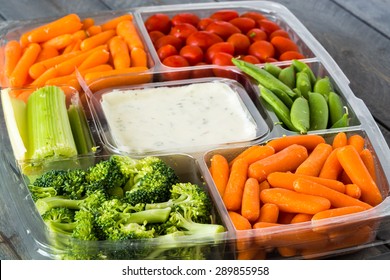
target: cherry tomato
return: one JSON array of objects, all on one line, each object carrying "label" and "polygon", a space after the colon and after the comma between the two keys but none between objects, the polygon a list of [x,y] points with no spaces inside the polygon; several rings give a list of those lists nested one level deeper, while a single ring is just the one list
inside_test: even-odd
[{"label": "cherry tomato", "polygon": [[149,35],[153,44],[154,44],[158,41],[157,40],[164,36],[166,35],[160,31],[154,30],[156,31],[153,31],[149,32]]},{"label": "cherry tomato", "polygon": [[266,19],[263,19],[257,22],[260,24],[260,28],[265,31],[268,35],[275,31],[282,28],[276,23],[270,20]]},{"label": "cherry tomato", "polygon": [[241,58],[242,60],[253,64],[258,64],[262,62],[255,56],[251,55],[246,55]]},{"label": "cherry tomato", "polygon": [[204,54],[203,53],[202,49],[199,47],[198,46],[186,45],[181,49],[179,54],[187,60],[191,66],[198,64],[203,61]]},{"label": "cherry tomato", "polygon": [[194,32],[198,31],[196,27],[188,23],[179,23],[171,28],[170,35],[172,35],[180,39],[184,42],[185,42],[189,35],[190,35]]},{"label": "cherry tomato", "polygon": [[148,32],[155,31],[155,30],[160,31],[165,34],[168,34],[171,28],[172,23],[169,16],[165,14],[161,13],[156,13],[147,18],[145,22],[145,26]]},{"label": "cherry tomato", "polygon": [[263,41],[257,41],[251,44],[251,45],[248,50],[248,54],[256,56],[259,60],[263,62],[264,61],[268,58],[270,57],[274,57],[275,53],[275,51],[274,47],[270,42],[262,40]]},{"label": "cherry tomato", "polygon": [[280,54],[281,54],[287,51],[294,51],[299,52],[299,49],[295,42],[288,38],[283,37],[279,36],[275,36],[270,42]]},{"label": "cherry tomato", "polygon": [[179,13],[172,17],[171,21],[174,26],[179,24],[186,23],[190,24],[196,27],[200,19],[196,14],[192,13]]},{"label": "cherry tomato", "polygon": [[[214,75],[213,71],[211,68],[203,67],[201,66],[206,66],[207,64],[203,62],[199,62],[201,63],[195,64],[196,68],[191,71],[191,75],[190,77],[194,79],[198,78],[213,77]],[[199,69],[198,67],[199,65]]]},{"label": "cherry tomato", "polygon": [[236,34],[232,34],[226,41],[234,46],[234,54],[238,55],[241,54],[246,54],[249,47],[251,43],[249,38],[245,35],[240,33],[234,33]]},{"label": "cherry tomato", "polygon": [[232,62],[233,55],[232,55],[228,53],[221,52],[217,53],[213,56],[212,63],[213,64],[221,66],[232,66],[234,65]]},{"label": "cherry tomato", "polygon": [[290,36],[288,32],[282,29],[277,29],[279,30],[276,30],[270,34],[269,39],[270,40],[272,40],[273,37],[279,36],[287,38],[290,38]]},{"label": "cherry tomato", "polygon": [[235,18],[239,17],[239,15],[237,11],[228,9],[224,9],[226,10],[221,10],[217,11],[212,14],[211,14],[210,18],[222,21],[229,21]]},{"label": "cherry tomato", "polygon": [[207,26],[206,31],[216,34],[225,40],[226,39],[231,35],[235,33],[241,33],[240,29],[239,29],[231,23],[223,21],[216,21],[211,23]]},{"label": "cherry tomato", "polygon": [[223,40],[222,38],[215,34],[207,31],[198,31],[193,33],[187,38],[186,43],[188,45],[196,46],[200,47],[203,51],[205,51],[212,45],[219,42],[222,42]]},{"label": "cherry tomato", "polygon": [[[187,60],[183,57],[179,55],[174,55],[168,57],[164,59],[162,63],[167,66],[169,67],[178,68],[190,66]],[[173,70],[169,72],[165,72],[162,74],[164,80],[175,80],[188,79],[190,76],[190,71],[186,70]]]},{"label": "cherry tomato", "polygon": [[296,59],[301,59],[305,58],[305,56],[299,52],[293,51],[286,51],[279,56],[279,60],[282,61]]},{"label": "cherry tomato", "polygon": [[225,53],[230,55],[233,56],[234,54],[234,47],[231,43],[227,42],[221,42],[214,44],[208,48],[206,52],[205,59],[206,63],[212,63],[213,60],[216,55],[217,54],[221,53]]},{"label": "cherry tomato", "polygon": [[207,26],[211,23],[215,21],[216,20],[214,20],[210,18],[202,18],[198,23],[197,28],[200,30],[206,30]]},{"label": "cherry tomato", "polygon": [[242,33],[246,34],[250,29],[255,28],[256,24],[255,20],[254,20],[250,18],[240,17],[230,20],[229,22],[241,30]]},{"label": "cherry tomato", "polygon": [[267,40],[268,36],[267,36],[266,32],[261,29],[257,28],[252,28],[254,29],[249,30],[246,34],[252,43],[256,41]]},{"label": "cherry tomato", "polygon": [[168,45],[164,45],[160,47],[157,51],[158,56],[162,62],[165,58],[166,58],[173,55],[177,55],[178,53],[177,49],[173,46],[169,44]]},{"label": "cherry tomato", "polygon": [[169,44],[173,46],[179,51],[183,45],[183,44],[182,40],[172,35],[165,35],[156,41],[155,46],[156,49],[158,49],[163,46]]},{"label": "cherry tomato", "polygon": [[242,14],[241,13],[241,17],[247,18],[251,18],[252,19],[256,22],[260,21],[258,20],[266,19],[266,17],[262,14],[258,12],[253,11],[250,11],[246,12]]}]

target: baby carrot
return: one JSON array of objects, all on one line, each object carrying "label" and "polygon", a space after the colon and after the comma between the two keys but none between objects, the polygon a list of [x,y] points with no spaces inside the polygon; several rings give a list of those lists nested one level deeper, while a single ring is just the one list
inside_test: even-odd
[{"label": "baby carrot", "polygon": [[257,222],[263,222],[274,223],[278,223],[279,211],[279,209],[277,205],[272,203],[265,203],[260,209],[260,214],[258,219]]},{"label": "baby carrot", "polygon": [[216,154],[211,157],[210,162],[211,171],[211,175],[219,193],[222,198],[228,181],[230,171],[227,159],[222,155],[218,154]]},{"label": "baby carrot", "polygon": [[95,20],[93,18],[89,17],[85,18],[82,21],[82,29],[87,30],[87,29],[95,24]]},{"label": "baby carrot", "polygon": [[237,230],[245,230],[252,229],[252,227],[249,221],[244,217],[238,213],[233,211],[228,211],[229,216],[234,226]]},{"label": "baby carrot", "polygon": [[257,220],[259,218],[260,212],[260,199],[259,184],[257,180],[253,178],[248,178],[245,183],[242,197],[241,214],[243,217],[247,218],[249,222],[253,222]]},{"label": "baby carrot", "polygon": [[279,211],[279,214],[277,223],[282,224],[290,224],[293,218],[295,217],[296,213],[291,213]]},{"label": "baby carrot", "polygon": [[56,48],[52,47],[48,46],[50,47],[43,47],[40,52],[37,58],[35,63],[37,63],[45,60],[48,59],[55,57],[59,55],[59,51]]},{"label": "baby carrot", "polygon": [[42,48],[48,47],[52,47],[58,50],[59,50],[63,49],[69,45],[73,42],[73,38],[71,34],[61,34],[63,35],[59,35],[41,44]]},{"label": "baby carrot", "polygon": [[325,178],[330,179],[337,180],[343,169],[337,157],[337,153],[339,148],[334,148],[328,157],[325,161],[318,176],[321,178]]},{"label": "baby carrot", "polygon": [[349,196],[312,181],[300,178],[294,181],[294,190],[299,193],[310,195],[317,196],[324,198],[330,201],[331,205],[334,207],[357,206],[362,207],[366,209],[372,208],[372,206],[364,202]]},{"label": "baby carrot", "polygon": [[56,77],[57,77],[58,73],[57,69],[54,67],[52,67],[47,70],[35,80],[31,83],[31,85],[40,87],[44,85],[47,81],[48,80],[52,79]]},{"label": "baby carrot", "polygon": [[374,181],[377,182],[376,170],[375,166],[375,162],[374,157],[371,151],[367,148],[365,148],[360,152],[360,156],[362,160],[370,174]]},{"label": "baby carrot", "polygon": [[273,188],[274,187],[283,188],[287,189],[292,190],[294,189],[293,185],[294,181],[299,178],[303,178],[323,185],[327,187],[342,193],[346,192],[345,191],[345,185],[341,182],[336,180],[305,175],[297,174],[289,172],[274,172],[268,175],[267,180]]},{"label": "baby carrot", "polygon": [[144,46],[142,41],[139,35],[133,22],[134,21],[128,20],[124,20],[117,24],[116,33],[123,38],[128,45],[129,49],[132,50],[133,48],[137,48],[144,49]]},{"label": "baby carrot", "polygon": [[112,57],[113,63],[115,69],[121,69],[130,67],[130,54],[127,45],[123,40],[123,39],[118,36],[114,36],[109,42],[109,49]]},{"label": "baby carrot", "polygon": [[131,67],[147,67],[148,64],[147,59],[147,55],[144,49],[143,48],[135,47],[131,49],[130,53]]},{"label": "baby carrot", "polygon": [[75,40],[79,40],[77,39],[84,40],[86,38],[87,38],[88,35],[85,30],[79,30],[75,32],[72,35],[72,39]]},{"label": "baby carrot", "polygon": [[238,211],[241,209],[243,193],[246,180],[247,180],[248,164],[245,160],[238,160],[232,165],[228,180],[223,196],[223,201],[227,209],[233,211]]},{"label": "baby carrot", "polygon": [[307,214],[300,213],[296,214],[293,218],[290,223],[295,224],[293,223],[298,223],[310,221],[311,220],[313,216],[312,214]]},{"label": "baby carrot", "polygon": [[250,164],[258,160],[262,159],[271,155],[274,154],[274,150],[271,146],[259,145],[254,145],[247,148],[238,155],[231,161],[229,163],[230,167],[238,158],[243,158]]},{"label": "baby carrot", "polygon": [[345,132],[338,132],[335,136],[332,142],[332,145],[333,149],[347,145],[347,140],[348,142],[347,136]]},{"label": "baby carrot", "polygon": [[130,14],[125,14],[111,19],[107,21],[102,24],[101,25],[103,31],[105,31],[111,29],[116,29],[118,24],[123,21],[127,20],[131,21],[133,20],[133,16]]},{"label": "baby carrot", "polygon": [[327,218],[331,218],[349,214],[360,212],[366,210],[366,208],[359,206],[346,206],[344,207],[334,208],[319,212],[314,215],[313,216],[312,220],[318,220]]},{"label": "baby carrot", "polygon": [[318,176],[324,164],[324,163],[332,151],[332,146],[328,144],[324,143],[319,143],[313,150],[309,155],[307,159],[298,166],[295,172],[297,174],[301,174],[313,176]]},{"label": "baby carrot", "polygon": [[86,29],[87,37],[91,37],[98,34],[102,32],[102,29],[100,25],[93,25]]},{"label": "baby carrot", "polygon": [[253,225],[253,229],[264,228],[278,226],[282,225],[278,223],[264,222],[258,222]]},{"label": "baby carrot", "polygon": [[87,38],[82,41],[80,47],[82,51],[85,51],[90,50],[99,46],[106,44],[111,38],[115,36],[115,34],[116,34],[114,30],[107,30]]},{"label": "baby carrot", "polygon": [[40,45],[35,43],[31,43],[25,50],[15,67],[9,78],[9,82],[12,87],[19,87],[24,86],[26,82],[28,77],[28,73],[29,69],[33,64],[38,56],[41,49]]},{"label": "baby carrot", "polygon": [[6,78],[10,77],[11,74],[22,55],[22,48],[19,42],[15,40],[11,40],[6,43],[4,51],[4,73]]},{"label": "baby carrot", "polygon": [[271,187],[267,180],[265,180],[259,183],[259,187],[260,193],[263,189],[267,189]]},{"label": "baby carrot", "polygon": [[81,29],[82,25],[81,21],[78,15],[74,14],[69,14],[65,16],[49,23],[38,27],[34,30],[30,31],[27,37],[28,41],[32,43],[41,43],[63,34],[70,34],[75,32],[80,29]]},{"label": "baby carrot", "polygon": [[345,194],[354,198],[359,199],[361,196],[361,190],[359,186],[355,184],[351,183],[353,184],[347,184],[345,185],[346,189],[345,190]]},{"label": "baby carrot", "polygon": [[379,189],[360,156],[356,149],[352,145],[347,145],[339,150],[337,154],[339,160],[344,170],[353,183],[357,184],[361,189],[362,193],[361,200],[373,206],[375,206],[382,202],[383,199]]},{"label": "baby carrot", "polygon": [[348,140],[347,144],[350,145],[354,146],[358,153],[361,153],[359,152],[363,151],[365,144],[365,140],[361,135],[355,134],[348,138]]},{"label": "baby carrot", "polygon": [[266,145],[271,146],[274,148],[275,152],[277,152],[293,144],[297,144],[301,145],[305,147],[310,151],[314,149],[319,143],[325,143],[325,139],[322,136],[313,134],[306,134],[304,135],[293,135],[285,136],[273,139],[266,143]]},{"label": "baby carrot", "polygon": [[263,159],[257,161],[249,165],[248,174],[249,177],[256,178],[260,182],[266,179],[269,174],[273,172],[280,171],[293,171],[308,157],[308,153],[306,148],[302,145],[292,144],[286,148],[274,154]]},{"label": "baby carrot", "polygon": [[78,67],[78,70],[83,70],[98,66],[99,65],[105,64],[109,61],[110,55],[110,54],[106,49],[102,48],[93,52],[88,56],[86,58]]},{"label": "baby carrot", "polygon": [[279,188],[270,188],[262,191],[260,195],[261,201],[264,203],[274,203],[279,207],[280,211],[292,213],[299,213],[314,214],[318,212],[326,210],[330,208],[331,204],[329,200],[325,198],[313,195],[304,194],[293,191],[287,189]]}]

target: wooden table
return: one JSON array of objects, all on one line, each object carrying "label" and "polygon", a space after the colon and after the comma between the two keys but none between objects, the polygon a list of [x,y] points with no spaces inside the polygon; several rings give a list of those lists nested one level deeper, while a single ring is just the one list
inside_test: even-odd
[{"label": "wooden table", "polygon": [[[390,145],[390,115],[389,111],[390,103],[390,54],[389,50],[390,40],[390,19],[389,14],[390,0],[373,0],[369,1],[357,0],[325,0],[321,1],[311,0],[300,1],[280,0],[274,0],[284,5],[299,19],[330,54],[350,81],[350,86],[355,95],[363,100],[372,114],[388,145]],[[138,6],[145,6],[199,2],[222,2],[214,1],[168,0],[164,1],[152,0],[133,0],[129,1],[117,0],[33,0],[29,1],[15,0],[0,0],[0,27],[4,27],[14,21],[59,16],[73,12],[81,14],[91,14],[103,11],[126,9]],[[31,259],[28,246],[23,239],[24,234],[20,232],[19,228],[10,217],[17,206],[0,196],[0,259]],[[353,254],[341,256],[340,259],[390,259],[390,246],[385,244],[366,249]],[[390,240],[390,234],[385,237],[385,240]]]}]

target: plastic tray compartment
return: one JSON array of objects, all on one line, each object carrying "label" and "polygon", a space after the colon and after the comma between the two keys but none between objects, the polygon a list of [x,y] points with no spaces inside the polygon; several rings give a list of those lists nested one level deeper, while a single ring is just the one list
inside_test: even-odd
[{"label": "plastic tray compartment", "polygon": [[[225,243],[227,232],[220,233],[212,238],[203,236],[184,236],[173,243],[168,241],[163,245],[151,239],[115,241],[84,241],[73,239],[61,234],[54,236],[48,231],[34,204],[27,186],[30,182],[29,177],[20,174],[11,163],[0,170],[3,177],[6,173],[15,175],[6,186],[5,190],[13,201],[17,202],[18,208],[14,218],[21,221],[21,232],[25,234],[25,242],[27,242],[34,259],[130,259],[144,259],[148,257],[154,259],[165,259],[180,258],[180,250],[193,251],[192,256],[207,259],[225,259]],[[190,182],[203,187],[208,193],[208,187],[202,178],[198,165],[193,157],[182,154],[173,154],[159,157],[174,169],[181,182]],[[53,161],[45,166],[40,172],[58,169],[86,169],[99,161],[108,159],[109,155],[101,155],[99,156],[87,156],[69,160]],[[212,199],[213,206],[212,213],[212,221],[223,225],[219,210]],[[154,250],[157,245],[162,249]]]},{"label": "plastic tray compartment", "polygon": [[[124,130],[128,135],[128,139],[141,137],[147,139],[151,139],[157,142],[146,145],[139,143],[130,144],[125,140],[116,139],[112,129],[113,125],[118,127],[113,118],[109,117],[110,109],[117,110],[116,104],[105,101],[104,107],[102,102],[106,94],[114,91],[111,87],[94,93],[89,100],[102,142],[110,151],[130,154],[163,154],[175,152],[182,152],[193,153],[222,145],[244,143],[262,138],[268,133],[269,127],[244,87],[236,81],[216,78],[205,78],[196,80],[186,80],[178,82],[158,82],[118,88],[115,98],[122,96],[122,90],[141,90],[137,95],[138,101],[134,99],[131,104],[139,103],[140,108],[134,107],[124,111],[127,121],[133,121],[136,128],[132,130],[128,128]],[[237,112],[238,126],[241,131],[240,125],[249,126],[249,131],[243,131],[236,134],[226,131],[223,127],[234,126],[226,119],[228,115],[225,110],[210,115],[210,111],[219,107],[212,108],[212,103],[216,104],[215,99],[219,105],[225,106],[228,113]],[[227,90],[226,94],[217,94],[218,98],[211,96],[203,89],[199,90],[196,86],[208,85],[215,85],[217,89]],[[160,126],[164,129],[164,135],[152,135]],[[215,140],[218,134],[226,134],[230,138]],[[211,98],[211,102],[207,101],[204,106],[199,102],[205,102],[203,96]],[[132,113],[139,115],[139,121],[132,118]],[[145,99],[151,107],[144,107],[143,99]],[[162,141],[168,141],[166,146],[158,146]],[[166,105],[161,102],[167,98],[171,99]],[[181,98],[181,94],[188,95],[191,99]],[[175,145],[171,145],[169,141],[178,141]],[[175,108],[180,108],[177,112],[170,110]],[[150,126],[144,131],[144,125]],[[202,126],[209,128],[203,131]],[[171,100],[172,96],[179,98]],[[188,89],[187,93],[181,91]],[[197,110],[191,109],[193,105]],[[162,117],[168,117],[164,121]],[[212,138],[206,135],[211,134]],[[160,91],[165,88],[164,92]]]},{"label": "plastic tray compartment", "polygon": [[[236,230],[229,217],[228,212],[208,170],[211,157],[215,154],[222,154],[229,162],[247,147],[218,149],[207,152],[204,156],[204,161],[201,167],[205,174],[205,179],[211,187],[210,191],[215,198],[217,205],[222,208],[222,217],[226,218],[227,227],[232,227],[235,234],[235,241],[230,243],[229,251],[236,255],[236,258],[250,258],[271,259],[290,258],[301,259],[326,258],[350,253],[361,249],[388,243],[388,228],[390,224],[390,214],[389,179],[385,169],[389,164],[389,159],[381,155],[382,146],[373,145],[365,130],[351,130],[346,132],[348,137],[355,134],[361,135],[365,140],[365,146],[374,154],[377,183],[383,198],[383,202],[373,208],[357,213],[321,220],[304,222],[258,229],[246,230]],[[329,132],[322,135],[328,143],[332,143],[334,136],[339,132]],[[281,213],[279,217],[283,217]]]}]

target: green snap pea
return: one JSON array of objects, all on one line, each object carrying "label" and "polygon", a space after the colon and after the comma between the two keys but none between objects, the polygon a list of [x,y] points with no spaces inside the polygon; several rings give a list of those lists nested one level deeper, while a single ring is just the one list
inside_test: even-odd
[{"label": "green snap pea", "polygon": [[295,73],[295,69],[293,65],[288,66],[290,67],[283,68],[280,72],[278,76],[278,79],[288,86],[291,90],[292,89],[295,87],[296,83]]},{"label": "green snap pea", "polygon": [[308,100],[303,97],[299,97],[295,99],[290,112],[290,118],[293,125],[301,134],[306,134],[310,127],[310,112]]},{"label": "green snap pea", "polygon": [[326,97],[324,98],[328,98],[329,93],[333,91],[334,91],[333,88],[332,84],[328,76],[325,76],[325,77],[318,79],[317,80],[313,87],[313,91],[316,92],[323,94]]},{"label": "green snap pea", "polygon": [[344,107],[346,111],[341,118],[332,125],[331,128],[339,128],[348,127],[349,125],[349,115],[347,107]]},{"label": "green snap pea", "polygon": [[295,88],[292,90],[296,93],[297,97],[301,97],[302,95],[301,91],[297,88]]},{"label": "green snap pea", "polygon": [[309,93],[312,89],[312,87],[309,76],[304,72],[298,72],[296,76],[297,76],[296,81],[296,89],[297,87],[300,91],[302,96],[306,98],[307,100],[309,97]]},{"label": "green snap pea", "polygon": [[264,64],[264,69],[268,72],[270,73],[277,78],[278,77],[280,72],[281,72],[282,68],[272,63],[267,62],[267,63]]},{"label": "green snap pea", "polygon": [[277,78],[265,70],[253,64],[239,59],[233,58],[232,63],[239,69],[256,80],[260,84],[272,91],[276,89],[276,90],[280,90],[285,92],[292,98],[296,97],[296,93],[290,88],[285,84]]},{"label": "green snap pea", "polygon": [[309,77],[312,85],[314,85],[317,79],[310,67],[305,63],[301,61],[294,59],[293,61],[292,59],[292,64],[295,68],[297,72],[305,72]]},{"label": "green snap pea", "polygon": [[282,123],[289,129],[293,131],[297,131],[293,124],[291,123],[290,116],[290,111],[288,107],[270,90],[266,88],[263,86],[259,86],[260,92],[260,96],[265,100],[267,104],[269,104],[275,114]]},{"label": "green snap pea", "polygon": [[340,119],[341,119],[344,113],[342,100],[341,99],[339,95],[332,91],[329,94],[328,98],[328,102],[330,118],[330,124],[331,126],[335,123]]},{"label": "green snap pea", "polygon": [[310,130],[315,130],[326,129],[328,126],[329,115],[329,111],[327,102],[325,98],[322,94],[315,92],[310,92],[309,95],[310,118]]},{"label": "green snap pea", "polygon": [[272,91],[279,99],[290,109],[293,103],[293,99],[285,92],[281,90],[277,89],[275,89]]}]

